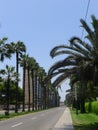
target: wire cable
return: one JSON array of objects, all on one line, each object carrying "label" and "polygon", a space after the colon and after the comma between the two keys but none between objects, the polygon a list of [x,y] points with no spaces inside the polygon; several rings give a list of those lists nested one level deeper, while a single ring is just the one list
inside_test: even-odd
[{"label": "wire cable", "polygon": [[[86,10],[85,19],[84,17],[85,22],[86,22],[89,9],[90,5],[90,0],[88,0],[87,9]],[[84,28],[83,28],[81,36],[81,39],[83,39],[84,32]]]}]

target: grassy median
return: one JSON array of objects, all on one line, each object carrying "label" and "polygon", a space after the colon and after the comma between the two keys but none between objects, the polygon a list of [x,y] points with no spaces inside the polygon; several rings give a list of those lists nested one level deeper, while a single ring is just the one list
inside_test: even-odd
[{"label": "grassy median", "polygon": [[0,115],[0,121],[3,120],[16,117],[28,114],[30,114],[43,111],[51,109],[52,108],[48,108],[46,109],[40,110],[36,110],[28,112],[29,111],[14,113],[16,112],[9,112],[9,115],[1,114]]},{"label": "grassy median", "polygon": [[16,112],[12,112],[8,114],[10,115],[0,114],[0,121],[3,120],[10,118],[12,118],[24,115],[29,114],[31,114],[37,112],[44,111],[42,110],[34,110],[36,111],[32,111],[28,112],[29,111],[14,113]]},{"label": "grassy median", "polygon": [[20,112],[16,113],[12,112],[8,114],[10,115],[0,114],[0,121],[3,120],[10,118],[12,118],[18,116],[25,115],[26,114],[33,113],[31,112],[25,111],[27,112]]},{"label": "grassy median", "polygon": [[77,116],[76,113],[76,112],[71,110],[71,113],[74,126],[74,130],[98,130],[98,115],[91,113],[81,114],[80,112]]}]

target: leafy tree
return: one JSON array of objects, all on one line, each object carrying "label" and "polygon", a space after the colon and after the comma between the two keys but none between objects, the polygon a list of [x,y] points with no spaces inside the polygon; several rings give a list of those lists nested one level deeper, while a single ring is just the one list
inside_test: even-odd
[{"label": "leafy tree", "polygon": [[9,106],[10,92],[10,87],[12,80],[15,84],[16,80],[16,77],[18,77],[16,72],[14,71],[14,67],[9,67],[11,66],[6,65],[6,69],[5,70],[1,70],[0,73],[1,74],[5,76],[4,79],[5,79],[4,84],[5,82],[6,92],[6,98],[7,104],[7,108],[6,111],[7,109],[7,114],[9,114]]},{"label": "leafy tree", "polygon": [[[5,105],[6,105],[6,87],[5,83],[7,82],[4,82],[5,80],[1,82],[0,83],[0,104]],[[10,83],[10,87],[9,92],[10,93],[9,98],[10,104],[16,105],[15,104],[16,98],[15,97],[15,93],[16,89],[15,84],[11,79]],[[21,104],[23,97],[23,91],[21,87],[18,87],[18,91],[20,96],[19,101]]]}]

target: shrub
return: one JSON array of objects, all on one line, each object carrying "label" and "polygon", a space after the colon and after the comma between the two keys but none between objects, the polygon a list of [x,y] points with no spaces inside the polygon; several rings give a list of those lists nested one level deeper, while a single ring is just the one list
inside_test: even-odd
[{"label": "shrub", "polygon": [[86,112],[90,112],[94,113],[98,115],[98,101],[94,101],[92,102],[88,102],[85,104]]},{"label": "shrub", "polygon": [[98,115],[98,101],[94,101],[93,103],[92,101],[92,112]]}]

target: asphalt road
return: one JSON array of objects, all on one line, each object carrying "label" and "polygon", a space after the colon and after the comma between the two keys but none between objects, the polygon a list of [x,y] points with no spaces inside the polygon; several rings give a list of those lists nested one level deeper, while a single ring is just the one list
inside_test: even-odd
[{"label": "asphalt road", "polygon": [[65,109],[65,107],[57,107],[59,108],[55,108],[39,112],[31,114],[26,115],[19,117],[14,118],[3,121],[0,121],[0,130],[53,130],[54,127],[57,122],[63,113]]}]

